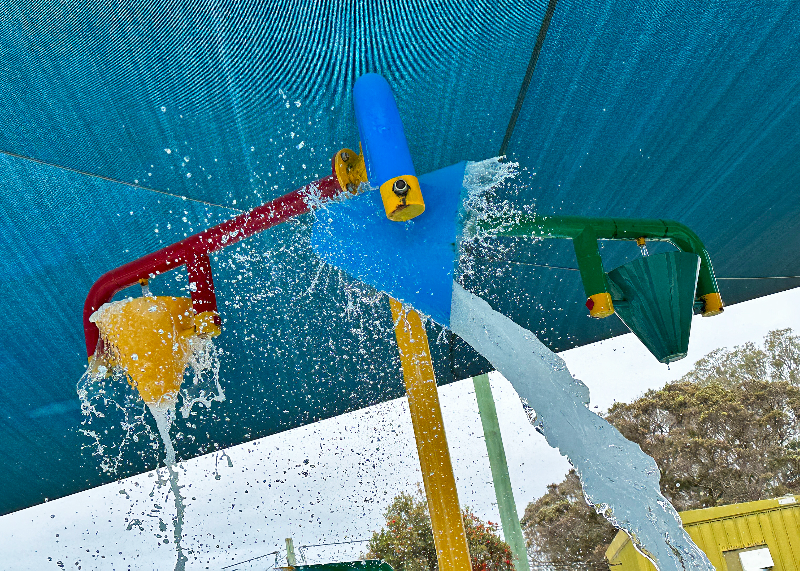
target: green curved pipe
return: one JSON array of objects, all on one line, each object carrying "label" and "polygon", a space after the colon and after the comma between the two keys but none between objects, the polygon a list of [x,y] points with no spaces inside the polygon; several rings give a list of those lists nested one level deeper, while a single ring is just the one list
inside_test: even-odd
[{"label": "green curved pipe", "polygon": [[695,299],[702,299],[709,294],[720,294],[710,257],[702,241],[689,227],[676,221],[656,219],[596,218],[573,216],[534,216],[524,215],[515,217],[494,217],[479,222],[477,227],[504,236],[531,236],[543,238],[553,238],[572,239],[580,272],[587,298],[599,293],[608,293],[608,286],[597,244],[597,239],[614,240],[633,240],[644,238],[649,240],[670,242],[680,250],[697,254],[701,260]]}]

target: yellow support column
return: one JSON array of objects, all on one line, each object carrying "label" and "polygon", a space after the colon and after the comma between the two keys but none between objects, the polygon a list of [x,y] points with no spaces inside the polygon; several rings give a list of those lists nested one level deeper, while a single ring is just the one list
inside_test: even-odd
[{"label": "yellow support column", "polygon": [[440,571],[471,571],[470,559],[444,427],[426,332],[418,313],[411,308],[406,312],[398,300],[389,299],[395,324],[395,329],[414,432],[431,520]]}]

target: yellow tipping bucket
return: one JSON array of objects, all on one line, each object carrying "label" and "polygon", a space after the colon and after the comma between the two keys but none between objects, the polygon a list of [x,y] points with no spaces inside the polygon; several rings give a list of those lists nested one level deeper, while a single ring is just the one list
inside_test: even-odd
[{"label": "yellow tipping bucket", "polygon": [[136,388],[147,404],[167,406],[175,402],[190,354],[188,339],[195,334],[194,312],[190,298],[146,296],[105,305],[91,317],[99,328],[110,364],[121,367],[127,374],[129,383]]}]

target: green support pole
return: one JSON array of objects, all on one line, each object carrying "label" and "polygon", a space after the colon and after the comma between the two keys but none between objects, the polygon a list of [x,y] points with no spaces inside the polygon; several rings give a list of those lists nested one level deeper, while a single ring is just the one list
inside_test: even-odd
[{"label": "green support pole", "polygon": [[286,538],[287,558],[287,563],[289,567],[293,567],[297,566],[295,553],[293,543],[293,538]]},{"label": "green support pole", "polygon": [[517,512],[512,489],[494,401],[488,376],[484,374],[473,378],[476,396],[487,448],[504,537],[512,551],[514,560],[514,567],[516,571],[530,571],[524,538]]}]

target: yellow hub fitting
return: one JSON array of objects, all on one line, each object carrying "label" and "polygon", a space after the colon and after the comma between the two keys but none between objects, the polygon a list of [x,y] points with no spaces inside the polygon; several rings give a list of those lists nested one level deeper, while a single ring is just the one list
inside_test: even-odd
[{"label": "yellow hub fitting", "polygon": [[604,292],[590,296],[586,302],[586,306],[589,310],[591,318],[605,318],[614,314],[613,302],[609,293]]},{"label": "yellow hub fitting", "polygon": [[380,186],[380,191],[387,217],[394,221],[407,221],[423,213],[425,207],[419,182],[416,176],[410,175],[403,175],[388,180]]},{"label": "yellow hub fitting", "polygon": [[201,337],[212,338],[219,336],[221,333],[221,322],[219,314],[213,311],[205,311],[194,316],[194,325],[196,334]]},{"label": "yellow hub fitting", "polygon": [[714,316],[724,312],[723,305],[720,294],[714,292],[701,296],[703,303],[702,316],[705,317]]},{"label": "yellow hub fitting", "polygon": [[190,354],[188,339],[195,334],[195,317],[190,298],[146,296],[110,304],[97,312],[92,318],[97,325],[104,342],[109,363],[122,368],[126,373],[129,383],[136,388],[147,404],[168,405],[175,402]]},{"label": "yellow hub fitting", "polygon": [[350,149],[346,148],[339,151],[334,158],[334,171],[341,188],[348,191],[353,194],[357,194],[360,185],[368,181],[364,159],[362,153],[361,155]]}]

